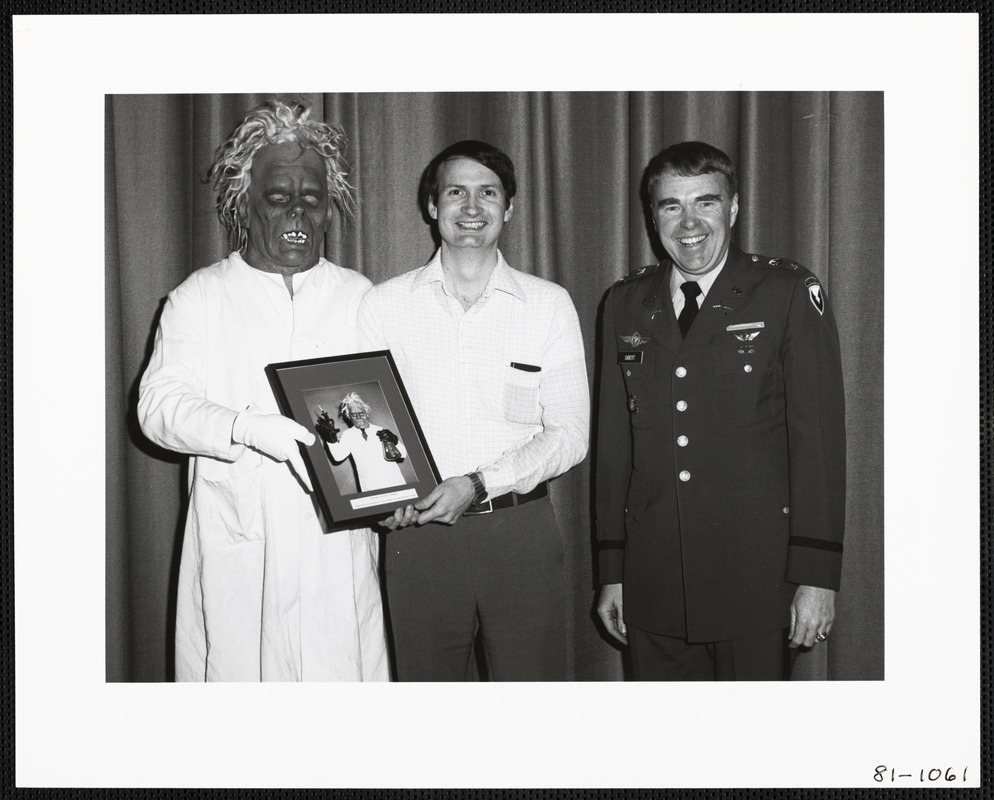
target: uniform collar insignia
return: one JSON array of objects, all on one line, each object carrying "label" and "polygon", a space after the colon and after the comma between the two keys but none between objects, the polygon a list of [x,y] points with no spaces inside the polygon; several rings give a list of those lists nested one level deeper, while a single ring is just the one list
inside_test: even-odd
[{"label": "uniform collar insignia", "polygon": [[[652,309],[649,313],[649,318],[650,320],[654,319],[656,315],[664,312],[665,308],[657,302],[657,296],[654,292],[649,294],[643,299],[642,304],[643,307]],[[655,308],[651,308],[655,305]]]}]

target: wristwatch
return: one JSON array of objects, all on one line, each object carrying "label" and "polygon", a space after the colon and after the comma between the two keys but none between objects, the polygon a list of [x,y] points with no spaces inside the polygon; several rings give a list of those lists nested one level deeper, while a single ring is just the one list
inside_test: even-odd
[{"label": "wristwatch", "polygon": [[474,495],[473,504],[480,504],[486,499],[487,493],[481,473],[477,471],[465,474],[471,481],[474,491]]}]

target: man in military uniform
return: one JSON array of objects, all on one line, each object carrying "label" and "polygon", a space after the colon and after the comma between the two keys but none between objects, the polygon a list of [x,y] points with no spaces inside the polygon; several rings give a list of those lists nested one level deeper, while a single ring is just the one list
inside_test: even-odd
[{"label": "man in military uniform", "polygon": [[814,274],[789,260],[744,254],[730,242],[739,207],[734,167],[726,154],[702,142],[682,142],[659,153],[648,167],[648,196],[653,223],[669,258],[654,267],[641,268],[611,288],[605,302],[596,471],[597,525],[601,590],[597,612],[609,633],[630,647],[636,680],[777,680],[789,678],[791,648],[815,646],[830,634],[841,569],[845,490],[844,396],[837,329],[824,292]]}]

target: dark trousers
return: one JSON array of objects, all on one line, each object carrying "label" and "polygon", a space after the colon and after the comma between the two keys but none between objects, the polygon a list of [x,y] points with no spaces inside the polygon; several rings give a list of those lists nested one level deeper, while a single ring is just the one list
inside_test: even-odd
[{"label": "dark trousers", "polygon": [[789,680],[794,653],[787,647],[787,631],[783,630],[731,640],[709,643],[689,643],[683,639],[656,634],[627,625],[627,633],[632,660],[633,676],[636,681],[755,681]]},{"label": "dark trousers", "polygon": [[479,632],[490,678],[499,681],[565,681],[566,667],[563,541],[548,497],[522,505],[497,510],[490,514],[462,518],[453,526],[430,524],[387,533],[385,557],[386,593],[398,681],[465,681],[469,676],[475,636]]}]

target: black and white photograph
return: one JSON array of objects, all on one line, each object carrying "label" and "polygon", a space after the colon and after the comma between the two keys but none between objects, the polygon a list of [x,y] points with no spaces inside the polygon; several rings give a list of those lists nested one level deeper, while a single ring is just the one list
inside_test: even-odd
[{"label": "black and white photograph", "polygon": [[[138,403],[121,408],[120,424],[132,424],[122,446],[136,449],[123,480],[142,482],[139,508],[157,491],[177,512],[161,519],[160,560],[145,549],[139,569],[146,613],[165,603],[175,582],[173,551],[180,546],[178,614],[195,591],[193,608],[211,608],[209,580],[186,583],[184,560],[207,564],[226,495],[212,494],[218,477],[247,482],[231,510],[266,521],[261,531],[224,533],[234,545],[252,537],[257,565],[260,596],[267,582],[268,544],[285,506],[323,505],[335,528],[344,516],[320,485],[351,468],[362,493],[404,482],[400,466],[355,426],[356,412],[378,429],[397,425],[364,409],[376,392],[344,391],[345,381],[318,372],[306,355],[341,358],[365,349],[390,352],[437,465],[444,519],[413,506],[432,492],[392,491],[378,518],[350,511],[385,542],[381,586],[389,616],[395,681],[452,681],[467,676],[498,680],[882,680],[885,674],[883,494],[884,95],[873,91],[761,92],[533,92],[107,96],[108,226],[119,245],[107,268],[147,330],[109,331],[132,346]],[[227,680],[218,643],[207,651],[195,674],[169,664],[169,628],[143,625],[132,633],[163,651],[158,679]],[[486,620],[523,615],[539,627],[506,644],[488,638]],[[128,525],[108,529],[108,570],[122,569],[114,554],[134,551]],[[176,453],[194,457],[190,501],[176,491]],[[176,215],[191,222],[165,247],[146,252],[148,235],[165,236]],[[294,462],[302,443],[318,486],[309,493]],[[445,668],[431,635],[464,642]],[[458,598],[469,630],[440,627]],[[168,190],[138,202],[151,173]],[[337,539],[314,516],[314,538],[323,547]],[[473,564],[485,563],[497,593],[489,597]],[[470,474],[483,484],[478,499],[499,504],[480,515]],[[390,125],[420,131],[419,137],[383,138]],[[260,375],[268,364],[282,387],[275,397]],[[126,651],[110,650],[107,674],[115,676]],[[304,641],[288,655],[308,674]],[[232,442],[217,450],[221,427],[233,428]],[[181,545],[171,537],[189,504]],[[451,561],[469,536],[467,562]],[[189,628],[177,621],[178,642],[189,642]],[[136,275],[125,268],[140,257],[147,267]],[[308,441],[274,410],[310,432]],[[356,503],[333,480],[344,507]],[[474,674],[477,649],[487,669]],[[455,586],[478,587],[460,599]],[[681,281],[700,295],[686,300]]]},{"label": "black and white photograph", "polygon": [[[401,486],[414,482],[417,478],[408,458],[406,447],[396,434],[396,424],[378,382],[369,382],[355,386],[337,386],[302,393],[311,410],[316,434],[323,443],[326,455],[331,462],[335,482],[339,492],[343,496]],[[334,419],[334,409],[344,424],[344,429],[338,428]],[[333,411],[330,416],[326,407],[330,405]],[[351,469],[341,467],[350,463]]]},{"label": "black and white photograph", "polygon": [[313,433],[314,441],[302,449],[327,532],[374,524],[390,515],[399,506],[411,503],[431,492],[440,483],[437,468],[389,351],[379,351],[295,361],[266,365],[266,372],[282,413]]},{"label": "black and white photograph", "polygon": [[[77,52],[57,18],[14,18],[20,82],[16,137],[19,211],[41,200],[23,165],[51,165],[29,133],[70,123],[82,133],[85,155],[62,178],[86,194],[73,217],[78,265],[54,282],[25,243],[42,235],[29,214],[17,217],[14,285],[18,320],[18,430],[18,781],[26,786],[556,787],[928,786],[937,767],[946,787],[979,785],[975,398],[976,394],[976,16],[957,15],[826,15],[539,15],[340,15],[196,18],[181,60],[168,39],[179,18],[114,17],[74,27],[99,53],[70,118],[44,107],[51,59]],[[25,448],[49,399],[73,385],[87,407],[76,452],[93,454],[83,478]],[[963,349],[939,354],[922,316],[934,301],[914,293],[957,272],[972,299],[942,324]],[[256,57],[289,31],[335,54],[303,74]],[[926,217],[919,201],[938,186],[972,211],[953,242]],[[68,706],[108,723],[113,762],[59,720]],[[476,79],[445,65],[441,48],[488,42]],[[234,75],[207,57],[233,29],[247,64]],[[915,61],[921,35],[947,57],[945,86]],[[123,734],[153,714],[156,745],[139,753]],[[56,489],[74,518],[54,527],[37,513]],[[252,757],[229,736],[253,719],[265,730]],[[926,140],[970,163],[966,171],[920,151]],[[36,321],[42,316],[80,322],[57,336]],[[52,655],[54,640],[75,658],[78,674]],[[942,726],[923,725],[937,701],[947,710]],[[892,59],[870,60],[885,30]],[[53,369],[25,372],[54,348]],[[705,48],[694,19],[716,26]],[[51,580],[52,552],[70,575]]]}]

